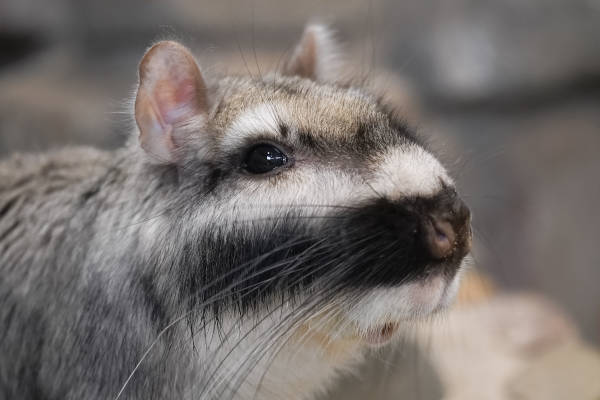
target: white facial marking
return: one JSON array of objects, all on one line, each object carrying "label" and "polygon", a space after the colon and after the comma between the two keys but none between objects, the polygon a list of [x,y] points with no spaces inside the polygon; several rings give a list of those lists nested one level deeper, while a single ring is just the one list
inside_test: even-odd
[{"label": "white facial marking", "polygon": [[[228,199],[227,203],[211,204],[197,211],[197,224],[203,225],[207,224],[211,225],[218,221],[222,229],[226,230],[244,226],[254,229],[262,225],[272,225],[274,221],[291,211],[295,211],[300,216],[304,215],[312,217],[304,220],[307,225],[318,225],[323,222],[316,216],[326,216],[339,210],[339,206],[352,205],[354,201],[367,199],[372,193],[366,185],[357,183],[352,175],[341,173],[336,169],[322,169],[318,170],[309,166],[305,168],[298,166],[295,170],[287,172],[290,176],[266,178],[266,180],[256,180],[250,179],[241,183],[236,189],[235,195]],[[274,179],[276,183],[271,183],[267,179]]]},{"label": "white facial marking", "polygon": [[279,129],[280,123],[286,114],[285,107],[279,104],[273,103],[263,103],[242,113],[232,124],[224,136],[222,143],[227,148],[234,148],[242,143],[246,139],[257,135],[258,134],[265,136],[271,136],[276,140],[279,136]]},{"label": "white facial marking", "polygon": [[412,196],[430,196],[436,194],[441,188],[441,181],[449,185],[454,185],[444,168],[436,158],[417,144],[408,146],[391,149],[376,168],[373,186],[376,190],[392,199],[397,199]]}]

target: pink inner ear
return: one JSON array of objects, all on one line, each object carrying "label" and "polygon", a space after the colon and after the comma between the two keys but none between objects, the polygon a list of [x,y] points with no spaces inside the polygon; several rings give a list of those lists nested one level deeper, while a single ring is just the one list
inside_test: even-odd
[{"label": "pink inner ear", "polygon": [[186,48],[177,43],[167,41],[156,44],[147,52],[140,64],[139,70],[140,82],[135,107],[136,121],[140,130],[140,141],[143,148],[148,152],[169,162],[175,161],[176,156],[175,151],[177,146],[176,139],[189,132],[182,130],[177,131],[177,127],[186,123],[196,116],[207,114],[206,88],[200,71],[193,57]]},{"label": "pink inner ear", "polygon": [[173,78],[175,79],[164,79],[157,82],[153,91],[159,113],[163,120],[167,124],[172,125],[194,116],[194,114],[199,112],[198,106],[197,93],[198,88],[196,82],[193,78],[189,79]]}]

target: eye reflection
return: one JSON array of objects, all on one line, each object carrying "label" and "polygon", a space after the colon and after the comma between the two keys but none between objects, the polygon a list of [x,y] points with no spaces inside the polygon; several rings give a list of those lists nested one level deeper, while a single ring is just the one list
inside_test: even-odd
[{"label": "eye reflection", "polygon": [[288,161],[288,157],[279,149],[273,145],[269,144],[258,144],[251,148],[246,155],[242,167],[247,171],[253,174],[262,174],[273,171],[275,169],[284,166]]}]

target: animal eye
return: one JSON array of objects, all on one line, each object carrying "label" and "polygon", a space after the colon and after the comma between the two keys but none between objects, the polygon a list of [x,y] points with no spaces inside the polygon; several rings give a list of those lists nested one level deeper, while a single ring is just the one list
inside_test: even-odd
[{"label": "animal eye", "polygon": [[281,150],[274,146],[269,144],[258,144],[251,148],[246,155],[242,165],[244,169],[253,174],[263,174],[271,171],[288,163],[288,158]]}]

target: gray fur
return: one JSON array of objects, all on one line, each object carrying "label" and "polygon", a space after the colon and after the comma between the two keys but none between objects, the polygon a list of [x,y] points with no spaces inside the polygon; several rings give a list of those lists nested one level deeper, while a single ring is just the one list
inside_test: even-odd
[{"label": "gray fur", "polygon": [[[137,282],[144,274],[154,275],[155,271],[135,271],[130,260],[144,257],[136,248],[136,223],[164,211],[164,190],[159,190],[160,182],[150,174],[133,176],[129,171],[137,169],[136,155],[123,150],[111,153],[88,149],[73,149],[45,155],[15,156],[0,165],[0,247],[1,284],[0,289],[0,336],[0,352],[3,356],[0,365],[0,395],[7,399],[111,398],[138,360],[141,353],[156,336],[156,329]],[[130,394],[151,388],[157,393],[168,393],[176,398],[176,389],[182,376],[169,376],[166,362],[160,364],[160,370],[134,381]],[[110,279],[115,287],[109,292]]]}]

